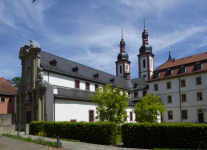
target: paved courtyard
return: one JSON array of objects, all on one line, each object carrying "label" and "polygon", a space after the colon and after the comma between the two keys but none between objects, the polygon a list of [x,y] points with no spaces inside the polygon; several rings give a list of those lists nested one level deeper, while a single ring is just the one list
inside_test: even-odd
[{"label": "paved courtyard", "polygon": [[[16,139],[3,136],[0,135],[0,150],[53,150],[58,148],[53,148],[46,146],[41,145]],[[94,144],[82,142],[77,142],[63,141],[61,140],[63,147],[61,150],[139,150],[135,148],[127,148],[115,146],[105,145]],[[44,136],[44,140],[47,141],[52,141],[56,142],[56,140],[45,137]],[[35,139],[39,137],[37,136],[30,135],[32,139]],[[22,135],[20,136],[26,138],[29,136],[27,135]]]}]

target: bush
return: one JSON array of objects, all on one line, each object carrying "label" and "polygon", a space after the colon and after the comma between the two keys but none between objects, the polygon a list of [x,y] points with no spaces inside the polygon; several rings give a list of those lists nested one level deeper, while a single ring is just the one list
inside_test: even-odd
[{"label": "bush", "polygon": [[163,124],[155,123],[125,123],[127,124],[123,124],[121,129],[122,131],[122,141],[126,147],[146,148],[151,149],[156,148],[154,147],[161,148],[172,148],[187,149],[185,148],[192,149],[196,149],[201,147],[203,148],[207,142],[207,125],[203,124],[183,123],[166,124],[162,123]]},{"label": "bush", "polygon": [[46,132],[48,137],[52,137],[54,134],[61,137],[62,138],[79,140],[85,142],[101,144],[114,145],[116,142],[116,136],[117,128],[115,123],[103,122],[54,122],[50,121],[46,122],[36,121],[34,121],[30,123],[30,134],[40,133],[43,128],[45,130],[41,132]]}]

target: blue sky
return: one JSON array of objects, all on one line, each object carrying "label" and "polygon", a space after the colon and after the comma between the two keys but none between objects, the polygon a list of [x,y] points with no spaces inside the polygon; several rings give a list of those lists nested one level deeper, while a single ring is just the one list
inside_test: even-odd
[{"label": "blue sky", "polygon": [[31,39],[39,43],[42,50],[59,56],[115,75],[116,71],[115,64],[119,50],[119,43],[121,39],[121,28],[123,28],[124,38],[126,45],[126,51],[129,55],[129,59],[131,62],[131,78],[138,78],[138,59],[139,49],[142,44],[141,36],[143,29],[143,17],[146,17],[146,29],[149,35],[149,43],[152,47],[155,55],[155,68],[166,61],[168,58],[168,47],[170,47],[172,57],[176,59],[207,51],[207,1],[205,0],[69,0],[37,0],[33,3],[30,2],[33,0],[0,0],[0,50],[1,54],[0,65],[0,77],[11,79],[16,76],[21,76],[21,62],[18,57],[20,48],[26,45],[30,45],[29,39]]}]

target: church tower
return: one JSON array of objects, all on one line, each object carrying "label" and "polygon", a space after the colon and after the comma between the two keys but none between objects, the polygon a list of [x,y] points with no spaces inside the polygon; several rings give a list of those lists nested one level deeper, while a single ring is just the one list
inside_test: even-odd
[{"label": "church tower", "polygon": [[139,77],[145,77],[146,80],[149,80],[151,77],[153,73],[154,69],[154,56],[155,56],[152,52],[152,48],[148,43],[148,33],[145,28],[145,20],[144,22],[144,29],[142,35],[142,45],[139,50],[139,55],[137,55],[138,57],[139,73]]},{"label": "church tower", "polygon": [[124,40],[123,37],[123,31],[122,33],[122,38],[120,42],[120,52],[117,57],[117,61],[115,62],[116,64],[116,76],[121,77],[127,79],[131,79],[130,67],[130,63],[131,63],[128,59],[129,57],[127,53],[125,51],[125,45],[126,45]]}]

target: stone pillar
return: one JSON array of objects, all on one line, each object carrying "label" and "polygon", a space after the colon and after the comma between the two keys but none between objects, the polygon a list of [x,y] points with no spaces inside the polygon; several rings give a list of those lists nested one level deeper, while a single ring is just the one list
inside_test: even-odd
[{"label": "stone pillar", "polygon": [[19,123],[19,111],[18,113],[19,109],[19,96],[16,96],[16,123]]},{"label": "stone pillar", "polygon": [[44,119],[45,116],[45,112],[44,105],[45,101],[44,103],[45,100],[44,95],[44,88],[41,93],[42,101],[42,121],[45,121],[45,117]]},{"label": "stone pillar", "polygon": [[38,90],[36,91],[36,95],[37,109],[37,117],[38,121],[42,121],[41,110],[41,105],[40,94],[40,90]]},{"label": "stone pillar", "polygon": [[33,90],[32,92],[31,95],[32,93],[31,99],[32,97],[32,113],[31,116],[32,114],[31,118],[32,116],[31,121],[35,121],[35,103],[36,105],[35,100],[35,92]]},{"label": "stone pillar", "polygon": [[44,89],[44,95],[43,93],[44,96],[44,100],[43,98],[44,102],[44,121],[47,121],[46,110],[46,89]]},{"label": "stone pillar", "polygon": [[19,116],[20,114],[19,119],[19,123],[22,123],[22,116],[23,112],[22,114],[23,109],[22,111],[22,106],[23,98],[21,94],[19,101],[19,110],[20,108]]}]

